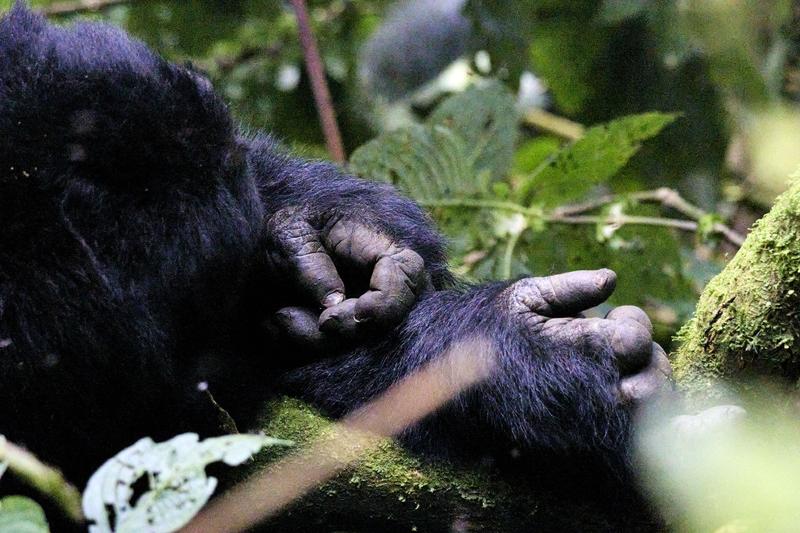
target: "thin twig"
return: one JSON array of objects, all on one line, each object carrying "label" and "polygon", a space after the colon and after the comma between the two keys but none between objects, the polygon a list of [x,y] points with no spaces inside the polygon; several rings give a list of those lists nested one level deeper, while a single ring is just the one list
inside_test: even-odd
[{"label": "thin twig", "polygon": [[584,134],[586,128],[581,124],[539,108],[533,108],[525,113],[524,118],[524,122],[528,125],[540,130],[550,133],[568,140],[573,141],[580,139]]},{"label": "thin twig", "polygon": [[80,492],[64,478],[60,471],[43,463],[32,454],[26,450],[7,441],[4,437],[0,436],[0,461],[8,465],[8,469],[29,485],[48,497],[61,508],[65,515],[77,523],[83,522],[84,518],[81,508],[81,499]]},{"label": "thin twig", "polygon": [[345,153],[330,93],[325,76],[322,62],[316,42],[310,24],[307,6],[304,0],[291,0],[297,17],[300,41],[302,46],[307,69],[311,82],[316,105],[320,118],[328,150],[333,160],[344,164],[345,158]]},{"label": "thin twig", "polygon": [[[538,218],[550,223],[575,224],[603,224],[660,226],[695,232],[699,229],[698,221],[655,217],[622,215],[579,216],[574,214],[588,211],[622,199],[617,196],[607,196],[590,202],[557,208],[548,214],[536,207],[526,207],[512,202],[474,199],[456,199],[422,200],[417,203],[426,207],[457,207],[502,210],[522,214],[529,217]],[[745,238],[728,227],[718,223],[713,226],[712,231],[721,235],[737,246],[741,246]],[[644,201],[657,201],[655,194],[658,190],[632,194],[627,196]],[[692,211],[695,216],[705,216],[705,212],[686,202],[686,206],[680,203],[674,204],[688,211]],[[685,214],[687,213],[670,204],[663,204],[675,208]]]},{"label": "thin twig", "polygon": [[[686,201],[676,190],[664,187],[658,189],[631,193],[623,196],[615,195],[607,195],[582,203],[559,207],[553,211],[553,215],[568,216],[584,213],[626,198],[639,202],[652,202],[659,203],[665,207],[673,209],[698,222],[708,215],[706,211]],[[714,232],[722,235],[732,243],[739,247],[743,244],[745,237],[739,233],[722,223],[715,223],[713,227]]]},{"label": "thin twig", "polygon": [[519,213],[528,216],[542,216],[541,210],[530,208],[511,202],[492,200],[463,199],[416,200],[418,204],[425,207],[459,207],[502,210]]},{"label": "thin twig", "polygon": [[111,6],[133,2],[135,0],[76,0],[72,1],[65,1],[55,2],[47,6],[40,8],[40,12],[49,16],[58,16],[74,14],[89,11],[98,11]]},{"label": "thin twig", "polygon": [[679,229],[693,232],[698,230],[698,223],[693,221],[657,217],[618,215],[584,216],[570,216],[554,215],[550,215],[544,215],[543,218],[546,222],[570,224],[603,224],[624,225],[628,224],[637,225],[658,226]]}]

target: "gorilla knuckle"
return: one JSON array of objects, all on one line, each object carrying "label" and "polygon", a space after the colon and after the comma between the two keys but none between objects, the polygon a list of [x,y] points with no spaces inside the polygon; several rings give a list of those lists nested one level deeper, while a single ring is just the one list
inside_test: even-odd
[{"label": "gorilla knuckle", "polygon": [[424,273],[425,265],[424,259],[419,254],[412,250],[407,248],[404,248],[395,253],[390,256],[397,266],[407,278],[414,280],[418,278]]},{"label": "gorilla knuckle", "polygon": [[556,288],[551,277],[537,277],[532,278],[537,289],[540,298],[544,305],[548,308],[556,306],[559,302]]},{"label": "gorilla knuckle", "polygon": [[509,308],[514,314],[534,314],[546,303],[541,294],[536,278],[529,277],[516,282],[509,287],[505,292],[507,296]]}]

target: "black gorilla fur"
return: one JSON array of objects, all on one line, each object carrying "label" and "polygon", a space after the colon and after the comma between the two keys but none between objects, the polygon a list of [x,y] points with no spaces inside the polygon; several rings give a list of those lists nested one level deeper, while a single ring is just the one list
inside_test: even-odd
[{"label": "black gorilla fur", "polygon": [[[581,352],[581,338],[551,336],[512,308],[508,282],[468,288],[457,285],[447,271],[442,241],[420,209],[388,187],[343,175],[332,165],[297,160],[283,153],[269,136],[242,134],[207,81],[191,69],[168,64],[117,28],[92,22],[61,29],[17,4],[0,23],[0,432],[62,467],[70,477],[80,482],[107,457],[145,434],[160,439],[185,430],[212,431],[203,382],[244,428],[268,395],[285,390],[303,396],[336,417],[350,411],[447,349],[454,341],[480,335],[493,341],[498,365],[490,379],[456,398],[436,415],[402,435],[408,446],[468,460],[516,448],[531,457],[561,456],[560,466],[584,455],[624,472],[631,413],[618,394],[619,372],[609,345]],[[262,318],[302,299],[288,272],[274,267],[274,217],[298,208],[318,227],[343,218],[356,221],[423,258],[430,285],[401,325],[341,349],[328,358],[302,366],[297,363],[303,350],[284,336],[259,326]]]}]

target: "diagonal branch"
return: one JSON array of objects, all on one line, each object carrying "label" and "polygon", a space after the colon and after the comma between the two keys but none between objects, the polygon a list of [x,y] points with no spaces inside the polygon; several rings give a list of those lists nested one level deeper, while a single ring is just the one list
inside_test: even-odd
[{"label": "diagonal branch", "polygon": [[[700,228],[699,220],[708,214],[678,197],[681,201],[676,201],[672,193],[677,193],[667,188],[630,194],[625,196],[641,201],[657,201],[668,207],[671,207],[696,220],[612,214],[602,215],[581,215],[581,214],[622,199],[622,197],[610,195],[584,203],[560,207],[548,213],[537,207],[526,207],[512,202],[475,199],[454,199],[420,200],[419,204],[426,207],[453,207],[507,211],[521,214],[527,217],[537,218],[550,223],[573,224],[604,224],[662,226],[695,233]],[[719,222],[712,226],[713,232],[719,234],[736,246],[740,246],[745,239],[738,233]],[[664,194],[663,191],[669,191],[669,195]]]},{"label": "diagonal branch", "polygon": [[[695,221],[699,221],[709,215],[706,211],[688,202],[676,190],[665,187],[661,187],[656,190],[636,192],[625,195],[629,199],[639,202],[646,202],[659,203],[665,207],[673,209]],[[606,195],[599,198],[578,204],[564,206],[554,209],[553,215],[564,217],[581,214],[615,202],[621,199],[619,195]],[[729,241],[739,247],[744,243],[744,236],[722,223],[714,223],[713,228],[714,232],[723,236]]]},{"label": "diagonal branch", "polygon": [[328,150],[332,158],[339,163],[345,162],[345,153],[330,94],[316,40],[311,29],[308,12],[305,0],[292,0],[298,23],[299,35],[305,59],[307,71],[309,75],[315,100]]},{"label": "diagonal branch", "polygon": [[584,135],[586,128],[581,124],[539,108],[534,108],[524,113],[523,120],[526,125],[562,138],[569,141],[575,141],[579,139]]}]

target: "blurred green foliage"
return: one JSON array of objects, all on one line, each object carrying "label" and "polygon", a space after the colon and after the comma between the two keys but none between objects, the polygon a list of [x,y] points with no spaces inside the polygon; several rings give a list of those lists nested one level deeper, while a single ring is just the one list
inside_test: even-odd
[{"label": "blurred green foliage", "polygon": [[800,519],[800,428],[795,401],[775,390],[771,401],[746,401],[747,411],[729,406],[718,406],[693,416],[682,415],[671,419],[653,411],[642,425],[639,435],[638,457],[643,468],[641,478],[650,494],[662,509],[671,530],[689,533],[712,532],[726,533],[787,532],[797,531]]},{"label": "blurred green foliage", "polygon": [[464,92],[448,98],[432,112],[424,126],[417,124],[385,134],[358,149],[351,157],[350,168],[356,174],[396,185],[409,195],[420,201],[432,201],[488,194],[491,182],[505,178],[513,159],[517,136],[518,122],[514,99],[502,85],[496,82],[490,82],[482,88],[474,86]]},{"label": "blurred green foliage", "polygon": [[39,504],[29,498],[21,496],[6,496],[0,500],[0,531],[8,532],[29,533],[48,533],[50,529],[43,510]]}]

